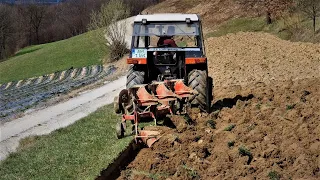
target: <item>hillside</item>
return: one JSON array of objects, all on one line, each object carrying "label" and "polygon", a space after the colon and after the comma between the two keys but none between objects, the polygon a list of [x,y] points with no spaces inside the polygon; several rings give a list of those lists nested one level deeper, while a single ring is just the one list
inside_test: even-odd
[{"label": "hillside", "polygon": [[143,13],[195,13],[200,15],[203,20],[205,29],[207,30],[211,30],[215,27],[221,23],[226,21],[232,18],[257,16],[258,12],[247,8],[240,5],[233,0],[167,0],[154,6],[150,7],[143,11]]},{"label": "hillside", "polygon": [[5,61],[0,63],[0,83],[19,80],[52,73],[57,71],[61,71],[66,70],[70,68],[74,68],[102,64],[103,59],[106,55],[107,52],[98,43],[94,43],[92,39],[92,32],[87,33],[64,40],[46,44],[33,46],[25,48],[17,52],[15,56]]}]

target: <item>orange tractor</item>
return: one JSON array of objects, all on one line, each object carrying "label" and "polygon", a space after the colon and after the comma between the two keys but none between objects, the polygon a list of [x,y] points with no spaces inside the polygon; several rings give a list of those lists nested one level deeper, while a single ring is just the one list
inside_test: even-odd
[{"label": "orange tractor", "polygon": [[122,119],[117,125],[116,129],[118,138],[122,138],[125,133],[127,121],[133,122],[133,132],[137,141],[141,140],[150,147],[158,138],[159,133],[156,131],[147,131],[143,130],[139,131],[138,126],[141,119],[148,118],[152,118],[157,125],[157,119],[165,117],[167,115],[181,115],[186,113],[188,107],[193,106],[197,106],[203,111],[209,112],[212,99],[212,80],[208,75],[207,59],[205,55],[205,51],[202,32],[201,22],[198,15],[194,14],[157,14],[153,15],[137,15],[134,21],[130,57],[126,60],[130,67],[127,73],[127,80],[126,87],[128,88],[121,91],[119,96],[115,97],[114,106],[116,113],[122,114]]}]

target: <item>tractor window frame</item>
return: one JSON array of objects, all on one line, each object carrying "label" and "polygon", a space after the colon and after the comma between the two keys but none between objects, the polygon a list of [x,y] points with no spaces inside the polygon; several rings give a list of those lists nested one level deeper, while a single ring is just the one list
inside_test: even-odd
[{"label": "tractor window frame", "polygon": [[[162,23],[156,22],[151,22],[147,24],[138,23],[134,23],[133,28],[133,36],[179,36],[177,35],[184,36],[199,36],[200,34],[200,26],[201,26],[199,22],[185,23],[187,22],[160,22]],[[175,32],[181,32],[179,33],[168,33],[168,27],[170,27],[170,26],[175,28]],[[149,28],[150,29],[156,30],[152,32],[149,32]],[[191,28],[195,28],[193,32]],[[158,33],[156,29],[160,30],[158,31]]]},{"label": "tractor window frame", "polygon": [[[190,42],[190,39],[194,39],[192,43],[196,44],[193,46],[188,45],[180,47],[178,48],[202,48],[202,44],[201,39],[202,39],[201,26],[201,22],[194,22],[190,23],[182,22],[149,22],[148,24],[144,24],[135,22],[133,25],[132,46],[130,47],[135,48],[150,48],[150,42],[151,37],[150,36],[158,37],[159,38],[162,36],[185,36]],[[167,34],[161,33],[160,32],[164,32],[159,29],[159,32],[160,33],[142,33],[140,32],[148,30],[149,32],[148,28],[142,28],[145,27],[149,27],[154,29],[158,27],[156,26],[162,26],[166,27],[173,26],[181,33]],[[189,31],[185,30],[188,28],[193,28],[192,27],[195,29],[189,29]],[[185,29],[182,27],[186,27],[186,29]],[[151,47],[155,47],[156,46],[151,46]]]}]

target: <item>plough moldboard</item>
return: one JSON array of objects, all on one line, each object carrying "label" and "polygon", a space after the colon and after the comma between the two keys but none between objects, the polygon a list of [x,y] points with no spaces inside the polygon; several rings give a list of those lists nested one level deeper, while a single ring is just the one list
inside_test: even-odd
[{"label": "plough moldboard", "polygon": [[168,115],[179,115],[186,114],[187,108],[189,105],[189,99],[197,95],[197,92],[192,89],[184,84],[184,80],[180,79],[175,79],[173,80],[167,80],[160,82],[153,82],[149,84],[135,85],[129,89],[125,89],[120,92],[119,96],[115,98],[114,106],[117,114],[122,114],[122,119],[117,125],[117,137],[122,138],[127,128],[127,121],[131,121],[133,125],[133,133],[135,137],[136,142],[143,142],[149,147],[160,138],[161,135],[159,131],[155,131],[141,130],[138,129],[139,123],[143,119],[150,119],[154,120],[156,126],[157,124],[157,119],[165,117]]}]

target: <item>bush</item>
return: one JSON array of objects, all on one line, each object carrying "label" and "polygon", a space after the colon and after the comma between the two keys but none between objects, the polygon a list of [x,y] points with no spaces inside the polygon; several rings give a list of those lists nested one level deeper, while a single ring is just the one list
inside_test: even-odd
[{"label": "bush", "polygon": [[112,62],[117,60],[124,56],[128,52],[127,47],[126,40],[125,42],[127,24],[125,20],[130,15],[130,11],[128,6],[124,4],[122,0],[110,0],[107,4],[103,4],[99,12],[93,12],[91,16],[91,22],[89,25],[89,30],[94,30],[97,41],[95,41],[104,45],[106,50],[109,51],[109,61]]}]

